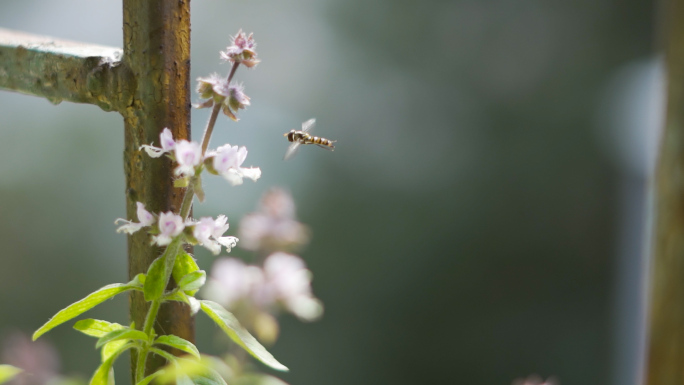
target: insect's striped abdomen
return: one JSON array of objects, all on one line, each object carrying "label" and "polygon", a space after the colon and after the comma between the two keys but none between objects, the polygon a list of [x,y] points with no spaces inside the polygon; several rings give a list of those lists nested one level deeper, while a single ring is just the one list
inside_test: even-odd
[{"label": "insect's striped abdomen", "polygon": [[334,148],[333,142],[331,140],[324,138],[315,136],[312,138],[312,142],[315,144],[324,146]]}]

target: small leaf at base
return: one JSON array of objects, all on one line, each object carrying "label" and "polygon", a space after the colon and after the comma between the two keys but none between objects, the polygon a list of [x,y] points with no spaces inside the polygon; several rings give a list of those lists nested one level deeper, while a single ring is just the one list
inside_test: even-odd
[{"label": "small leaf at base", "polygon": [[194,356],[198,359],[200,358],[200,354],[198,350],[195,345],[188,341],[180,337],[173,335],[162,335],[157,338],[154,342],[156,344],[161,344],[169,346],[185,352],[190,354]]},{"label": "small leaf at base", "polygon": [[144,288],[144,293],[145,301],[149,302],[160,298],[163,294],[166,284],[165,280],[167,275],[165,268],[165,254],[153,261],[148,270],[145,281]]},{"label": "small leaf at base", "polygon": [[197,271],[184,275],[178,283],[178,286],[184,291],[196,291],[204,285],[206,281],[206,272],[202,270]]},{"label": "small leaf at base", "polygon": [[125,327],[117,323],[111,323],[107,321],[102,320],[90,319],[85,319],[78,321],[74,324],[73,328],[87,335],[95,337],[101,337],[112,331],[124,329]]},{"label": "small leaf at base", "polygon": [[96,344],[96,348],[99,348],[108,343],[113,341],[120,340],[135,340],[148,341],[148,336],[143,332],[135,329],[123,328],[125,329],[115,330],[110,332],[98,339]]}]

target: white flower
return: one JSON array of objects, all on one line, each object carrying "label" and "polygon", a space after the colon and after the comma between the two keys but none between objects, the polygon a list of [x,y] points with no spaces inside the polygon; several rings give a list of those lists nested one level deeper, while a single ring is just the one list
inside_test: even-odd
[{"label": "white flower", "polygon": [[117,229],[117,232],[124,232],[128,234],[132,234],[144,227],[152,225],[156,220],[155,216],[147,211],[143,203],[137,201],[137,216],[140,223],[137,223],[120,218],[115,220],[115,224],[121,223],[125,223]]},{"label": "white flower", "polygon": [[234,186],[239,185],[243,183],[243,178],[248,178],[255,181],[261,177],[261,170],[258,168],[242,168],[241,165],[245,160],[247,155],[247,151],[246,147],[231,146],[227,144],[216,149],[214,153],[213,164],[214,169],[230,183]]},{"label": "white flower", "polygon": [[[193,235],[197,240],[200,245],[207,247],[210,251],[215,252],[210,245],[216,241],[211,240],[210,238],[212,234],[214,224],[214,220],[209,217],[202,217],[194,226]],[[215,253],[217,255],[220,250],[220,245]]]},{"label": "white flower", "polygon": [[190,142],[186,140],[181,140],[175,144],[175,155],[178,166],[175,170],[175,174],[178,176],[192,176],[195,172],[195,167],[201,163],[202,159],[202,151],[200,145],[195,142]]},{"label": "white flower", "polygon": [[261,199],[258,211],[244,216],[239,227],[240,247],[250,250],[273,251],[293,250],[308,242],[309,236],[308,228],[295,220],[295,206],[290,194],[283,190],[277,189],[270,189]]},{"label": "white flower", "polygon": [[202,217],[194,226],[193,235],[197,240],[199,244],[211,251],[214,255],[218,255],[220,253],[222,244],[229,253],[232,248],[236,246],[238,239],[235,237],[222,237],[223,233],[228,230],[229,226],[225,215],[219,215],[215,221],[209,217]]},{"label": "white flower", "polygon": [[282,302],[285,307],[299,318],[306,321],[310,321],[319,317],[323,310],[321,302],[313,296],[310,285],[312,276],[310,271],[306,267],[303,261],[299,257],[281,252],[277,252],[269,256],[264,262],[264,273],[266,281],[272,291],[274,298]]},{"label": "white flower", "polygon": [[171,130],[167,128],[165,128],[160,135],[160,140],[163,151],[164,149],[167,153],[168,152],[173,150],[176,144],[173,137]]},{"label": "white flower", "polygon": [[236,246],[239,240],[237,237],[231,236],[227,236],[225,237],[221,237],[217,238],[217,242],[226,248],[226,252],[230,253],[229,252],[233,249],[232,248]]},{"label": "white flower", "polygon": [[155,216],[146,210],[144,204],[140,202],[137,202],[137,216],[139,221],[145,226],[149,226],[153,224],[156,220]]},{"label": "white flower", "polygon": [[221,237],[229,228],[229,224],[227,223],[228,219],[225,215],[219,215],[213,223],[213,225],[212,236],[217,239]]},{"label": "white flower", "polygon": [[257,267],[256,272],[253,267],[248,267],[240,260],[233,258],[220,258],[215,262],[211,272],[211,276],[203,290],[203,296],[219,303],[228,308],[245,297],[250,291],[253,286],[253,282],[260,280],[259,276],[261,272]]},{"label": "white flower", "polygon": [[160,135],[161,148],[149,145],[144,145],[140,146],[140,149],[144,149],[149,156],[153,158],[157,158],[164,154],[173,150],[176,144],[174,141],[172,133],[170,129],[164,128]]},{"label": "white flower", "polygon": [[179,235],[184,230],[184,226],[182,217],[171,212],[161,213],[159,219],[159,226],[160,234],[153,237],[152,243],[160,246],[164,246],[170,244],[173,238]]},{"label": "white flower", "polygon": [[311,291],[311,273],[299,257],[285,253],[279,252],[271,255],[265,260],[263,269],[257,266],[248,266],[238,259],[230,258],[222,258],[216,261],[212,270],[211,276],[204,289],[203,295],[208,298],[220,303],[229,308],[239,302],[245,300],[244,304],[250,304],[258,309],[267,310],[275,305],[279,305],[304,321],[311,321],[321,316],[323,311],[323,307],[320,301],[314,297]]}]

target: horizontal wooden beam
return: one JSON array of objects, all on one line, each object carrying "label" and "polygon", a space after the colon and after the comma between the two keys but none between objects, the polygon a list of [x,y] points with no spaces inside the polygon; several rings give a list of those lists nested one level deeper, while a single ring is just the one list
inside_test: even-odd
[{"label": "horizontal wooden beam", "polygon": [[51,102],[57,104],[64,100],[72,102],[94,104],[106,111],[121,111],[131,104],[136,87],[135,79],[123,63],[123,49],[81,43],[34,35],[4,29],[0,29],[0,89],[4,89],[47,98]]}]

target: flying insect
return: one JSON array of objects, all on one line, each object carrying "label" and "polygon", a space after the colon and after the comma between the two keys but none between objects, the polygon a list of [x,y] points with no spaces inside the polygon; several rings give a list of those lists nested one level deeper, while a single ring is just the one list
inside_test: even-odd
[{"label": "flying insect", "polygon": [[284,157],[285,160],[290,159],[297,151],[301,144],[314,144],[319,146],[319,147],[333,151],[335,147],[333,143],[337,142],[328,139],[311,135],[308,132],[312,130],[315,124],[315,119],[313,118],[301,124],[303,125],[301,130],[292,130],[284,134],[288,141],[292,143],[288,148]]}]

